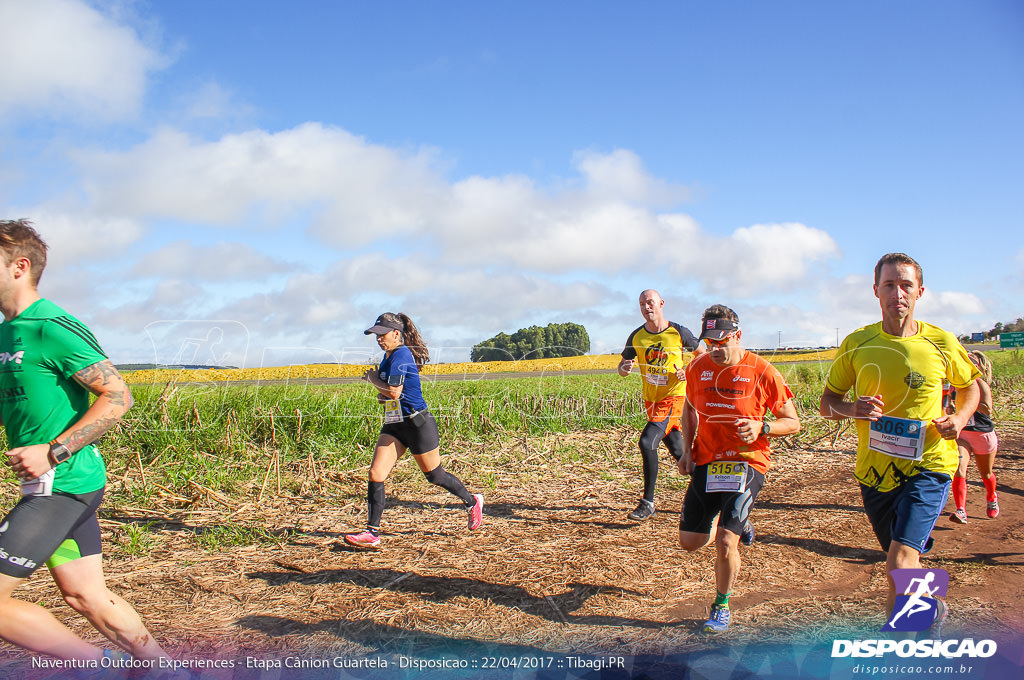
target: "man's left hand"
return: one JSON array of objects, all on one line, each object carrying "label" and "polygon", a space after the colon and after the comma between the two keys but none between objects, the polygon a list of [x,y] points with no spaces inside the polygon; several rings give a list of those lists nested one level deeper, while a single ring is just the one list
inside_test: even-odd
[{"label": "man's left hand", "polygon": [[956,414],[948,415],[932,420],[933,425],[939,433],[942,438],[948,440],[953,440],[957,439],[964,425],[960,421]]},{"label": "man's left hand", "polygon": [[762,420],[758,420],[742,418],[738,418],[735,422],[738,436],[744,443],[749,444],[755,442],[760,435],[763,422]]},{"label": "man's left hand", "polygon": [[50,448],[48,444],[38,444],[14,449],[7,451],[8,463],[20,481],[30,481],[44,474],[53,467],[49,458]]}]

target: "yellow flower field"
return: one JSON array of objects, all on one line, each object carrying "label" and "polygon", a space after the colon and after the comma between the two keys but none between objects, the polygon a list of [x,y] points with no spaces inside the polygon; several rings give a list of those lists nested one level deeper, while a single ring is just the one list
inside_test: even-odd
[{"label": "yellow flower field", "polygon": [[[131,384],[149,384],[175,381],[190,382],[275,381],[302,381],[314,379],[353,378],[361,376],[370,366],[366,364],[313,364],[242,369],[155,369],[124,372],[125,381]],[[619,354],[606,354],[546,359],[534,359],[515,361],[473,362],[428,364],[420,371],[424,376],[443,375],[471,375],[525,372],[535,373],[592,370],[614,370],[620,359]],[[777,363],[822,360],[831,360],[835,354],[835,349],[803,352],[779,351],[761,352],[768,359]]]},{"label": "yellow flower field", "polygon": [[[175,379],[186,382],[252,381],[326,379],[359,377],[371,366],[367,364],[314,364],[244,369],[155,369],[126,372],[123,377],[129,384],[140,384],[165,382]],[[425,376],[440,375],[476,375],[489,373],[571,371],[586,370],[613,370],[617,365],[620,357],[616,355],[592,355],[551,359],[536,359],[516,361],[475,362],[428,364],[422,368],[421,374]]]},{"label": "yellow flower field", "polygon": [[763,357],[773,363],[791,363],[809,361],[831,361],[836,357],[837,348],[830,348],[821,350],[808,350],[804,351],[796,350],[762,350],[757,352]]}]

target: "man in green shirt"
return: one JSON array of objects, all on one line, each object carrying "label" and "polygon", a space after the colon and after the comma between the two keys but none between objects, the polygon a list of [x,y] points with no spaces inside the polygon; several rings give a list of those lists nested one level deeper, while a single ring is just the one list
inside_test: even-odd
[{"label": "man in green shirt", "polygon": [[[0,523],[0,638],[33,651],[62,658],[101,662],[102,658],[116,655],[85,642],[40,605],[14,598],[12,593],[44,562],[67,602],[115,644],[140,659],[167,658],[132,606],[107,588],[102,570],[100,532],[96,514],[106,482],[105,464],[93,443],[119,421],[132,404],[130,391],[87,327],[53,303],[40,297],[36,287],[46,263],[47,246],[27,220],[0,221],[0,309],[5,321],[0,326],[0,419],[5,427],[9,446],[5,459],[21,483],[22,498]],[[90,407],[90,393],[97,397]]]}]

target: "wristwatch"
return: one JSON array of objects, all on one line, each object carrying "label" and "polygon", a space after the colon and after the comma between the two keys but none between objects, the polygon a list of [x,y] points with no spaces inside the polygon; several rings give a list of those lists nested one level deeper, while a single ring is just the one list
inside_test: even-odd
[{"label": "wristwatch", "polygon": [[770,431],[770,424],[768,421],[764,421],[762,425],[761,431],[761,435],[767,437]]},{"label": "wristwatch", "polygon": [[71,449],[54,439],[50,444],[49,456],[54,465],[55,466],[69,459],[72,455]]}]

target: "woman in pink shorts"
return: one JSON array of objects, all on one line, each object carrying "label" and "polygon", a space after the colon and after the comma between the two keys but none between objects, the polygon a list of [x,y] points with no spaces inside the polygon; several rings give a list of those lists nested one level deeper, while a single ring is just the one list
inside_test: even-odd
[{"label": "woman in pink shorts", "polygon": [[992,378],[992,368],[990,360],[981,351],[970,351],[969,357],[982,373],[982,377],[977,379],[981,392],[981,398],[977,409],[965,428],[961,432],[957,441],[959,450],[959,467],[952,481],[952,493],[956,509],[949,516],[951,521],[963,524],[967,523],[966,504],[966,477],[970,456],[973,455],[986,490],[987,514],[990,519],[999,515],[998,497],[996,490],[996,476],[993,469],[998,443],[992,419],[992,395],[989,383]]}]

